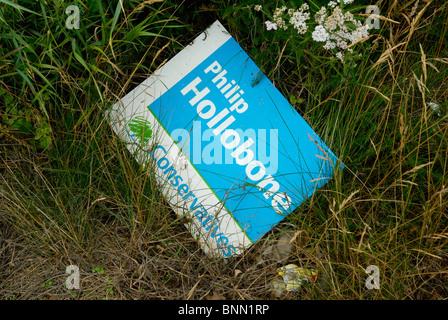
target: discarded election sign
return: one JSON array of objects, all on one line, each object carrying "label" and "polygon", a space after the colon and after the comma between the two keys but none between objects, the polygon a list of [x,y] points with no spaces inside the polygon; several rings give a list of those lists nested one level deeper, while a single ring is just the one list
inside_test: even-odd
[{"label": "discarded election sign", "polygon": [[127,145],[128,149],[141,164],[153,163],[156,177],[170,205],[177,214],[189,216],[186,225],[205,252],[212,256],[229,257],[240,253],[258,240],[330,179],[335,171],[344,168],[332,152],[217,20],[191,43],[113,106],[109,114],[112,128]]}]

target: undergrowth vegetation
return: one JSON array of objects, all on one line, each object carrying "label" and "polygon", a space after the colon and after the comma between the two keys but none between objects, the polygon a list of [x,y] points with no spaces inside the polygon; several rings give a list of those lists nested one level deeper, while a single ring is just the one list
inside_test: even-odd
[{"label": "undergrowth vegetation", "polygon": [[[316,42],[298,37],[293,31],[266,30],[266,21],[270,18],[252,7],[259,5],[268,13],[285,4],[298,6],[305,1],[194,1],[86,1],[74,0],[0,1],[0,299],[278,299],[270,284],[278,275],[275,269],[286,262],[319,270],[318,282],[303,285],[299,291],[284,294],[280,299],[440,299],[448,297],[448,133],[448,4],[444,1],[378,1],[381,16],[380,27],[355,47],[360,56],[342,62]],[[211,259],[206,256],[165,201],[151,174],[139,166],[113,133],[105,118],[105,111],[189,43],[216,19],[220,21],[276,86],[347,167],[244,254],[229,260]],[[285,261],[266,258],[266,249],[288,233],[293,245]],[[66,269],[71,264],[80,268],[80,289],[70,291],[65,287]],[[376,264],[380,271],[380,289],[366,289],[366,267]],[[71,4],[80,8],[80,29],[66,27],[66,9]],[[372,3],[356,0],[352,3],[356,18],[366,20],[365,8]],[[307,1],[314,12],[329,1]]]}]

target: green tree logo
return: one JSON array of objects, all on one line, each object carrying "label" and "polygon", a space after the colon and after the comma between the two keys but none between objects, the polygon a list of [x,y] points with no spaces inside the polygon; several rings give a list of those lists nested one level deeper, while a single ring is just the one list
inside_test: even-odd
[{"label": "green tree logo", "polygon": [[130,129],[140,141],[142,143],[146,143],[150,139],[152,135],[152,131],[150,127],[150,122],[145,119],[144,117],[140,116],[133,118],[129,124]]}]

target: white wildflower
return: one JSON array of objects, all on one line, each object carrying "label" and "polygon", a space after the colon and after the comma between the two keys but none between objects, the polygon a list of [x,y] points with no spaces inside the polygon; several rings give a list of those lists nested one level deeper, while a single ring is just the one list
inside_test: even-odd
[{"label": "white wildflower", "polygon": [[297,33],[300,34],[305,34],[308,30],[308,26],[306,25],[302,26],[301,26],[297,28]]},{"label": "white wildflower", "polygon": [[268,21],[265,22],[266,26],[266,28],[268,31],[271,30],[277,30],[277,25],[276,23],[272,23],[272,22],[268,20]]},{"label": "white wildflower", "polygon": [[308,26],[306,25],[306,21],[310,19],[310,15],[309,12],[304,12],[303,8],[301,8],[297,11],[292,11],[292,14],[290,14],[290,18],[289,23],[293,25],[293,27],[297,30],[299,34],[303,34],[307,32]]},{"label": "white wildflower", "polygon": [[316,13],[315,18],[316,22],[319,24],[323,24],[327,16],[326,11],[327,13],[327,9],[324,6]]},{"label": "white wildflower", "polygon": [[[342,3],[345,4],[350,4],[354,2],[354,0],[343,0]],[[339,3],[341,3],[341,1],[339,0],[336,1]]]},{"label": "white wildflower", "polygon": [[342,52],[337,52],[336,55],[337,58],[343,62],[344,61],[344,57]]},{"label": "white wildflower", "polygon": [[274,15],[274,20],[276,17],[280,17],[287,9],[287,7],[285,6],[280,7],[282,8],[276,8],[273,15]]},{"label": "white wildflower", "polygon": [[261,11],[262,7],[261,5],[254,5],[254,10],[257,11]]},{"label": "white wildflower", "polygon": [[356,29],[350,34],[349,39],[352,43],[353,43],[363,38],[368,37],[369,33],[368,32],[369,26],[367,25],[363,26],[361,26]]},{"label": "white wildflower", "polygon": [[345,14],[345,21],[349,22],[353,22],[354,21],[354,17],[352,13],[348,11]]},{"label": "white wildflower", "polygon": [[440,108],[438,104],[433,102],[430,102],[426,104],[433,110],[433,111],[437,113],[438,117],[439,116],[441,115],[440,110]]},{"label": "white wildflower", "polygon": [[324,42],[328,40],[330,35],[329,34],[322,25],[318,25],[313,32],[312,35],[313,40],[319,42]]},{"label": "white wildflower", "polygon": [[327,50],[331,50],[336,48],[336,43],[332,41],[328,40],[324,46],[322,47]]},{"label": "white wildflower", "polygon": [[278,27],[283,29],[284,30],[288,29],[287,28],[287,26],[285,22],[282,17],[280,17],[274,21],[276,22],[276,23]]},{"label": "white wildflower", "polygon": [[285,21],[284,21],[282,16],[287,9],[287,7],[285,6],[280,7],[282,8],[276,8],[273,15],[274,21],[274,22],[276,25],[276,27],[281,28],[284,30],[288,29],[287,28]]}]

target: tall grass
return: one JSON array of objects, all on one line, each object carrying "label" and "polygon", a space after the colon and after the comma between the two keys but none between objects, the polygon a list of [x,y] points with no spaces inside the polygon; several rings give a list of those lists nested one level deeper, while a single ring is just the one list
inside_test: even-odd
[{"label": "tall grass", "polygon": [[[22,248],[55,263],[52,276],[60,280],[61,286],[52,293],[38,285],[15,285],[20,274],[1,263],[2,298],[47,298],[47,294],[61,298],[73,297],[63,288],[60,268],[72,263],[81,264],[84,269],[80,298],[102,298],[104,293],[88,269],[105,260],[110,277],[115,277],[115,298],[203,298],[215,295],[236,299],[274,298],[269,289],[269,280],[276,276],[275,263],[256,265],[266,243],[289,231],[295,235],[288,262],[319,269],[319,281],[287,295],[287,299],[399,299],[446,298],[448,290],[447,171],[447,56],[448,7],[444,1],[421,2],[412,13],[416,1],[380,1],[381,27],[361,50],[362,58],[353,64],[339,65],[309,44],[263,30],[262,21],[243,5],[233,6],[233,2],[189,3],[122,1],[22,1],[18,3],[0,0],[0,162],[0,223],[14,228],[14,232],[27,246]],[[346,166],[345,170],[315,194],[247,253],[226,263],[207,260],[163,199],[151,173],[137,164],[106,123],[104,112],[189,42],[216,18],[222,22],[285,96],[293,100],[296,108]],[[65,8],[73,3],[81,8],[81,29],[67,29]],[[366,290],[366,269],[370,264],[379,266],[381,286],[379,290]],[[435,101],[440,107],[440,116],[428,106]],[[45,282],[48,272],[42,271],[35,281]]]}]

